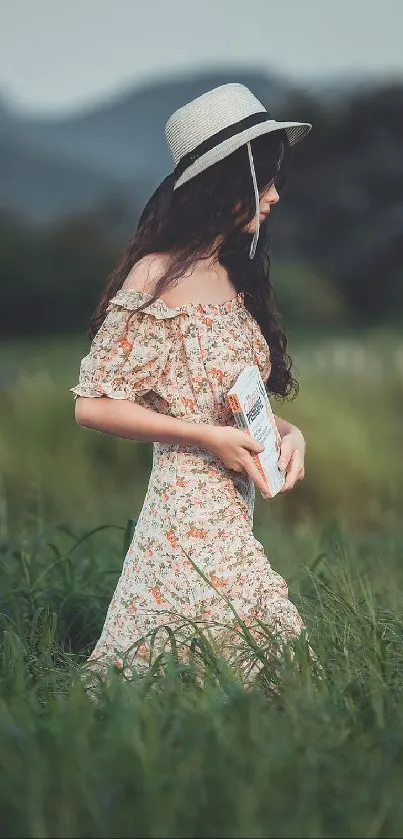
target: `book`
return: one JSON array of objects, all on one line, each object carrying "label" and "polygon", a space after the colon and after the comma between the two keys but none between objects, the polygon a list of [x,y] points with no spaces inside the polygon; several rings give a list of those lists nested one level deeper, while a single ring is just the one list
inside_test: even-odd
[{"label": "book", "polygon": [[270,496],[274,497],[283,487],[285,480],[285,470],[280,470],[278,466],[281,438],[259,368],[254,363],[244,368],[227,394],[227,400],[233,414],[236,423],[239,428],[246,431],[265,447],[261,453],[251,453],[255,463],[263,478],[267,481]]}]

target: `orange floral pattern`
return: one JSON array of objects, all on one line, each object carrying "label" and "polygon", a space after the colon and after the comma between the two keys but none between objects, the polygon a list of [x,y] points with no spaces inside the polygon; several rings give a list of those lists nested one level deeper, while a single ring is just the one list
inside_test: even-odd
[{"label": "orange floral pattern", "polygon": [[[246,475],[228,469],[210,451],[201,447],[157,442],[153,444],[153,463],[147,492],[100,637],[89,659],[127,667],[147,666],[164,643],[162,631],[149,640],[154,630],[165,625],[181,631],[185,650],[186,630],[182,629],[188,618],[190,635],[196,622],[206,623],[219,651],[230,658],[239,638],[236,615],[246,623],[255,637],[259,637],[259,620],[265,623],[284,641],[295,638],[305,626],[294,604],[289,600],[286,582],[271,566],[261,543],[253,535],[254,485]],[[235,425],[225,395],[245,365],[257,362],[265,381],[271,372],[270,350],[256,321],[246,308],[241,294],[222,304],[189,304],[172,308],[159,298],[139,312],[134,310],[148,299],[137,290],[121,290],[109,303],[107,315],[81,364],[78,384],[70,390],[77,396],[129,399],[154,410],[192,422]]]}]

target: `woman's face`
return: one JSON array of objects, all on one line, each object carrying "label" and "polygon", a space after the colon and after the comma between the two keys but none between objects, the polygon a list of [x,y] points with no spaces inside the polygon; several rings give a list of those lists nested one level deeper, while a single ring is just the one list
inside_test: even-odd
[{"label": "woman's face", "polygon": [[[267,189],[260,193],[260,199],[259,203],[260,213],[260,225],[271,211],[271,206],[277,203],[280,197],[274,184],[271,184]],[[243,228],[243,232],[251,233],[252,235],[255,231],[255,217],[253,220]],[[236,210],[240,207],[239,202],[234,209]]]}]

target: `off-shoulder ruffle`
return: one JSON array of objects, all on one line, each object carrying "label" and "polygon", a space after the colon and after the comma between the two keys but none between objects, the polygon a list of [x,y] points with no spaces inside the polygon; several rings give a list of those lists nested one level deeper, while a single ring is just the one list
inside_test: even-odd
[{"label": "off-shoulder ruffle", "polygon": [[271,366],[270,349],[258,325],[244,306],[242,293],[222,303],[195,304],[189,303],[177,307],[169,306],[160,297],[153,301],[151,296],[134,289],[120,289],[109,302],[105,318],[92,342],[88,354],[81,360],[79,380],[70,390],[75,396],[106,397],[136,401],[145,406],[164,411],[169,407],[173,415],[186,417],[215,415],[224,409],[225,394],[244,365],[250,363],[257,363],[265,380],[269,377]]},{"label": "off-shoulder ruffle", "polygon": [[[189,315],[201,311],[207,314],[217,314],[231,312],[242,306],[243,297],[243,293],[237,293],[237,295],[222,303],[214,303],[200,304],[188,303],[175,307],[168,306],[166,302],[159,298],[144,307],[139,313],[144,312],[153,316],[157,319],[169,319],[174,318],[182,314]],[[148,299],[151,299],[151,295],[148,295],[136,289],[121,289],[116,294],[109,302],[109,306],[114,305],[120,306],[129,310],[135,310]]]},{"label": "off-shoulder ruffle", "polygon": [[128,299],[127,292],[114,297],[109,303],[105,319],[93,340],[88,354],[81,361],[78,385],[70,389],[75,395],[93,397],[106,396],[117,399],[129,399],[133,401],[149,392],[158,381],[163,373],[171,346],[171,341],[162,317],[147,317],[148,313],[132,311],[136,308],[133,295]]}]

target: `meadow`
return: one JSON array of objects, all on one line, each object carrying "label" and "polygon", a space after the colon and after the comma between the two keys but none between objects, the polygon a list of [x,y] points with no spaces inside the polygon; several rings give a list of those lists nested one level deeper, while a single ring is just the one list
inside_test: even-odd
[{"label": "meadow", "polygon": [[312,662],[303,638],[275,669],[267,663],[258,684],[248,689],[210,646],[207,634],[198,635],[201,681],[194,678],[193,665],[178,665],[174,644],[151,672],[128,683],[114,673],[95,703],[85,692],[79,673],[98,635],[147,486],[152,446],[112,438],[75,426],[71,388],[76,381],[78,363],[87,345],[75,337],[3,344],[0,378],[2,397],[0,460],[1,479],[0,510],[0,827],[2,836],[19,837],[341,837],[397,837],[403,834],[402,587],[403,528],[400,521],[403,481],[401,472],[403,387],[402,348],[397,334],[380,329],[356,337],[319,336],[295,342],[296,374],[302,390],[294,403],[275,403],[275,411],[300,426],[307,439],[306,478],[291,491],[269,502],[256,498],[255,531],[274,567],[284,575],[305,622],[318,663]]}]

